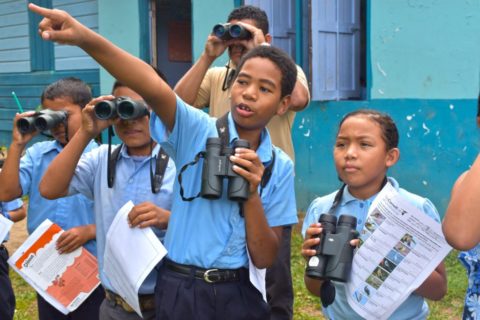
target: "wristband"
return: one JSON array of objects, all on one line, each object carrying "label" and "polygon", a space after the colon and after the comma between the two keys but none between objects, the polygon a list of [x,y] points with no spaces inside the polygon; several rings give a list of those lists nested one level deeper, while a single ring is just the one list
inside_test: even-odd
[{"label": "wristband", "polygon": [[270,43],[266,42],[263,42],[259,45],[262,46],[271,46]]}]

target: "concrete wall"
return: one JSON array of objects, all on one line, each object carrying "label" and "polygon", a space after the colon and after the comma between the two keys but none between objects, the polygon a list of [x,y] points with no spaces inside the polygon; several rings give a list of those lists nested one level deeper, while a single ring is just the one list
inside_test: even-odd
[{"label": "concrete wall", "polygon": [[335,190],[339,185],[333,163],[332,150],[338,123],[343,115],[358,108],[372,108],[388,112],[397,123],[400,133],[401,157],[399,163],[390,170],[389,174],[397,178],[403,188],[432,199],[442,216],[448,202],[451,188],[458,175],[468,168],[478,154],[479,144],[479,132],[475,125],[476,106],[480,80],[480,0],[461,0],[453,2],[448,0],[368,0],[367,62],[368,78],[367,90],[369,99],[365,101],[313,102],[307,110],[297,115],[293,131],[296,154],[296,190],[299,209],[305,210],[314,198]]},{"label": "concrete wall", "polygon": [[[137,1],[98,0],[98,5],[99,33],[118,46],[130,53],[138,57],[140,54],[140,37],[139,14],[139,5]],[[102,94],[110,93],[114,80],[103,68],[100,68],[100,90]]]}]

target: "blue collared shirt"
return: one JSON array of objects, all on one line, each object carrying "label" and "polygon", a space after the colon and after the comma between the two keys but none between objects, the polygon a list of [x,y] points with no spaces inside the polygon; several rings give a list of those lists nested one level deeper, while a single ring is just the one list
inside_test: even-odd
[{"label": "blue collared shirt", "polygon": [[[16,199],[11,201],[5,202],[0,202],[0,214],[1,214],[6,217],[8,212],[11,211],[19,209],[23,204],[23,201],[19,198]],[[3,239],[5,241],[7,241],[9,239],[9,235],[7,235],[5,239]],[[2,240],[2,238],[1,240],[0,238],[0,243]]]},{"label": "blue collared shirt", "polygon": [[[49,200],[41,196],[39,190],[39,184],[46,170],[55,157],[60,153],[63,148],[57,141],[45,141],[36,143],[26,150],[25,154],[21,159],[19,177],[23,195],[29,195],[29,200],[27,226],[28,232],[31,233],[47,218],[58,225],[64,230],[68,230],[74,227],[91,224],[95,224],[93,212],[93,202],[81,195],[70,197],[65,197],[54,200]],[[96,244],[94,239],[85,244],[85,248],[89,250],[92,254],[96,255]],[[97,144],[92,140],[87,147],[86,151],[96,148]]]},{"label": "blue collared shirt", "polygon": [[[336,217],[345,214],[352,215],[357,218],[357,231],[362,231],[368,211],[377,194],[365,200],[356,199],[349,193],[348,188],[345,188],[342,198],[335,212]],[[428,306],[424,298],[413,293],[399,306],[389,319],[411,319],[415,320],[426,319],[429,311]],[[349,305],[347,301],[346,288],[343,283],[334,282],[336,289],[336,297],[333,304],[323,310],[328,319],[362,319]],[[310,205],[303,223],[302,232],[304,237],[307,229],[311,224],[317,222],[322,213],[327,213],[333,203],[337,191],[328,195],[315,199]],[[427,215],[439,222],[440,218],[435,206],[427,199],[409,192],[399,187],[398,182],[389,176],[389,181],[397,191],[419,209]]]},{"label": "blue collared shirt", "polygon": [[[153,194],[151,190],[150,177],[150,160],[155,168],[155,159],[160,148],[158,144],[153,150],[152,156],[140,157],[130,156],[123,145],[116,166],[116,173],[113,188],[108,188],[107,181],[107,167],[108,145],[103,145],[98,148],[82,156],[78,164],[69,187],[69,194],[80,193],[94,201],[94,208],[96,224],[96,235],[100,278],[103,286],[113,291],[110,282],[103,272],[106,235],[119,209],[130,200],[136,205],[146,202],[150,202],[165,209],[170,210],[171,204],[173,181],[175,177],[175,169],[173,161],[169,161],[159,194]],[[153,294],[155,285],[157,273],[155,268],[146,279],[139,290],[139,294]],[[152,228],[159,238],[162,239],[164,232],[155,228]]]},{"label": "blue collared shirt", "polygon": [[[183,201],[179,194],[179,184],[176,180],[174,190],[173,207],[165,242],[169,258],[178,263],[193,265],[205,268],[236,268],[248,266],[247,248],[245,234],[245,219],[239,215],[239,203],[228,200],[225,187],[221,198],[217,200],[208,200],[200,197],[190,202]],[[177,104],[175,125],[167,140],[163,139],[163,126],[159,118],[153,113],[150,122],[152,136],[159,141],[174,160],[177,168],[182,168],[186,163],[191,162],[200,151],[204,151],[208,137],[218,137],[214,118],[210,118],[207,114],[186,104],[177,97]],[[292,162],[284,152],[272,145],[267,129],[262,132],[260,144],[256,152],[264,165],[272,160],[272,149],[275,153],[275,160],[270,181],[263,190],[261,199],[267,221],[271,227],[289,225],[297,223],[297,217],[294,187],[294,174]],[[200,190],[203,159],[197,165],[188,168],[182,175],[185,197],[196,195]],[[230,142],[238,138],[238,134],[230,114],[228,119]]]}]

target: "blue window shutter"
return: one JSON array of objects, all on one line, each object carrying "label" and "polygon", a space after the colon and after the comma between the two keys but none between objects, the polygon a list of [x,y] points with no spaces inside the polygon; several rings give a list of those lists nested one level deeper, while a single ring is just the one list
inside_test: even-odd
[{"label": "blue window shutter", "polygon": [[290,55],[294,60],[296,51],[295,48],[295,0],[284,0],[280,1],[276,0],[245,0],[245,5],[251,5],[256,6],[264,10],[267,14],[269,22],[270,28],[269,32],[272,36],[272,44],[277,47],[282,49]]},{"label": "blue window shutter", "polygon": [[[99,67],[95,60],[78,47],[54,44],[55,69],[56,71],[63,70],[69,70],[94,69],[98,69]],[[97,0],[84,0],[80,1],[62,0],[51,0],[54,8],[60,9],[66,11],[85,25],[94,31],[98,33],[98,7]]]},{"label": "blue window shutter", "polygon": [[361,92],[360,87],[360,2],[353,0],[320,0],[311,2],[312,26],[312,100],[339,100],[360,97]]},{"label": "blue window shutter", "polygon": [[29,30],[29,26],[27,8],[24,1],[1,1],[0,6],[0,73],[21,72],[30,72],[30,53]]}]

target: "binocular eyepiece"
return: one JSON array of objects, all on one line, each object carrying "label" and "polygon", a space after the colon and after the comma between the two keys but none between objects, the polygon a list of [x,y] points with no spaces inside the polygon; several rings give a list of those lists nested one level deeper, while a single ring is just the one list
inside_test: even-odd
[{"label": "binocular eyepiece", "polygon": [[228,157],[235,153],[235,148],[241,147],[246,148],[250,148],[250,144],[247,140],[239,139],[233,142],[233,147],[222,147],[221,138],[207,138],[206,149],[202,173],[201,196],[208,199],[216,199],[221,198],[223,186],[223,177],[228,178],[228,198],[233,201],[247,201],[249,194],[249,184],[247,180],[233,171],[233,164]]},{"label": "binocular eyepiece", "polygon": [[341,215],[338,220],[338,225],[336,216],[332,214],[321,214],[319,221],[324,229],[320,235],[320,244],[313,248],[317,253],[309,259],[306,270],[306,276],[318,279],[328,279],[343,282],[347,282],[351,268],[353,257],[354,247],[350,246],[350,241],[357,238],[358,234],[356,230],[357,221],[356,217],[348,215]]},{"label": "binocular eyepiece", "polygon": [[94,112],[97,118],[102,120],[106,120],[111,119],[118,117],[124,120],[132,120],[137,119],[144,116],[149,115],[149,110],[147,106],[143,101],[139,100],[134,100],[130,98],[126,97],[118,97],[113,100],[105,100],[97,103],[94,108]]},{"label": "binocular eyepiece", "polygon": [[212,34],[219,38],[223,40],[228,40],[232,39],[245,40],[249,39],[252,37],[251,33],[240,24],[234,24],[227,23],[223,24],[217,24],[213,27]]},{"label": "binocular eyepiece", "polygon": [[21,134],[24,134],[32,132],[36,130],[40,132],[52,129],[59,124],[65,122],[67,118],[67,111],[54,111],[47,109],[43,110],[35,113],[34,115],[22,118],[17,121],[16,125]]}]

